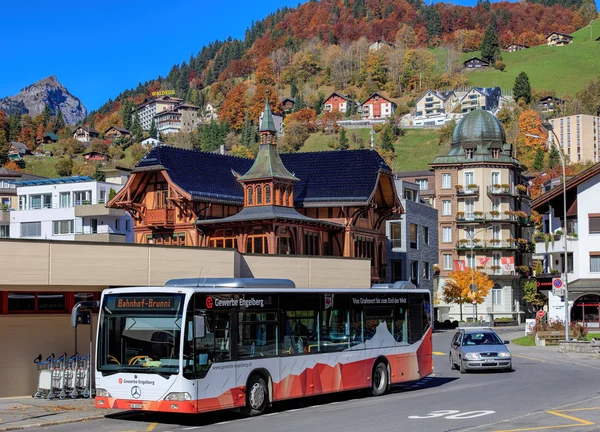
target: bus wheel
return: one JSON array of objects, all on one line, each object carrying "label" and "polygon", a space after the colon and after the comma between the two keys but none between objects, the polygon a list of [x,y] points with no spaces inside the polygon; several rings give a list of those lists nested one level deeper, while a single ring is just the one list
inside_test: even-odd
[{"label": "bus wheel", "polygon": [[263,378],[258,375],[253,375],[249,381],[246,392],[246,405],[242,410],[243,414],[250,416],[256,416],[263,413],[268,403],[268,392],[266,383]]},{"label": "bus wheel", "polygon": [[380,361],[375,367],[372,378],[372,394],[375,396],[383,395],[387,391],[388,385],[388,372],[386,364]]}]

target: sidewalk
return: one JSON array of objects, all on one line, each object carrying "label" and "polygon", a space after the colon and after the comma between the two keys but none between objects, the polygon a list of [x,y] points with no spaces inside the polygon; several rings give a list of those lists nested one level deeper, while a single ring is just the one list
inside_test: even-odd
[{"label": "sidewalk", "polygon": [[83,422],[102,418],[110,412],[95,408],[93,399],[67,399],[63,400],[57,399],[52,400],[36,399],[29,397],[11,398],[0,399],[0,432],[17,430],[30,429],[69,423]]}]

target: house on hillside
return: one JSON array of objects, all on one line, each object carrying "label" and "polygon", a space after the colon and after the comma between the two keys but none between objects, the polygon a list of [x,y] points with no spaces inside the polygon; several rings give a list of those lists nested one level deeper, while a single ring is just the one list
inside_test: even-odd
[{"label": "house on hillside", "polygon": [[291,98],[286,98],[282,100],[281,104],[282,108],[285,113],[290,113],[294,109],[295,103],[295,99]]},{"label": "house on hillside", "polygon": [[137,116],[144,131],[149,131],[151,128],[152,122],[155,116],[163,111],[171,111],[177,106],[183,103],[183,99],[169,96],[165,96],[157,98],[148,98],[142,103],[136,106],[132,112],[132,124],[135,120],[136,115]]},{"label": "house on hillside", "polygon": [[36,141],[37,145],[49,144],[58,142],[59,140],[58,136],[55,134],[51,132],[46,132],[41,138],[37,138]]},{"label": "house on hillside", "polygon": [[208,103],[205,108],[204,113],[205,113],[204,118],[209,121],[218,119],[218,114],[217,107],[209,103]]},{"label": "house on hillside", "polygon": [[[272,117],[274,124],[277,136],[280,137],[284,135],[284,118],[281,116],[276,115],[272,114]],[[258,123],[260,125],[263,120],[263,113],[261,112]]]},{"label": "house on hillside", "polygon": [[486,61],[480,58],[474,57],[472,57],[472,58],[463,62],[464,68],[469,70],[478,69],[482,68],[489,67],[489,62]]},{"label": "house on hillside", "polygon": [[538,107],[540,108],[542,112],[552,112],[560,105],[564,104],[564,100],[557,98],[553,96],[547,96],[542,98],[541,98],[538,103]]},{"label": "house on hillside", "polygon": [[77,127],[73,133],[73,138],[81,142],[87,143],[91,141],[92,139],[100,137],[100,133],[96,130],[92,128],[79,126],[81,127]]},{"label": "house on hillside", "polygon": [[351,104],[355,102],[347,95],[343,95],[339,93],[334,92],[326,99],[323,107],[323,111],[330,112],[340,112],[345,113],[351,108]]},{"label": "house on hillside", "polygon": [[391,43],[383,40],[378,40],[369,46],[369,50],[372,51],[377,51],[383,48],[392,48],[395,46]]},{"label": "house on hillside", "polygon": [[115,126],[110,126],[104,133],[104,137],[112,141],[119,139],[126,138],[124,139],[129,139],[133,136],[129,130]]},{"label": "house on hillside", "polygon": [[109,161],[110,157],[109,155],[104,153],[93,151],[91,151],[83,154],[84,164],[86,164],[89,162],[94,162],[92,163],[100,162],[104,164],[105,163]]},{"label": "house on hillside", "polygon": [[9,143],[8,151],[8,155],[11,160],[22,160],[23,156],[31,154],[30,150],[29,150],[25,144],[18,142],[13,141]]},{"label": "house on hillside", "polygon": [[563,46],[572,43],[574,37],[570,35],[558,32],[553,32],[546,36],[547,46]]},{"label": "house on hillside", "polygon": [[463,113],[467,113],[479,108],[492,112],[499,108],[501,96],[501,91],[500,87],[485,88],[473,87],[460,99],[461,111]]},{"label": "house on hillside", "polygon": [[153,137],[149,137],[141,141],[141,144],[146,147],[155,147],[155,146],[163,144],[161,141]]},{"label": "house on hillside", "polygon": [[451,111],[458,100],[454,92],[453,91],[441,92],[436,92],[428,89],[425,94],[420,97],[415,103],[415,116],[413,122],[414,126],[434,126],[443,125],[447,119],[447,113]]},{"label": "house on hillside", "polygon": [[391,117],[394,113],[397,106],[394,102],[381,95],[382,94],[376,92],[370,96],[367,100],[360,105],[361,118],[370,120],[377,119],[383,119]]},{"label": "house on hillside", "polygon": [[530,48],[529,47],[529,46],[522,44],[514,43],[514,42],[506,46],[504,50],[507,52],[514,52],[522,50]]}]

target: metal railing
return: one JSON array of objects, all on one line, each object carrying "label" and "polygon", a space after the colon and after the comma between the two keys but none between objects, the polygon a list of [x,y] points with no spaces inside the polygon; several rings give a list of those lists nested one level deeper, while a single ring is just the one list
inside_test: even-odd
[{"label": "metal railing", "polygon": [[519,222],[521,218],[513,214],[508,214],[504,212],[497,211],[499,212],[491,211],[493,212],[478,212],[468,213],[460,212],[456,214],[456,220],[459,222],[466,222],[489,221]]},{"label": "metal railing", "polygon": [[468,195],[470,196],[479,194],[479,186],[475,187],[461,187],[456,189],[456,191],[457,195],[461,196],[462,195]]},{"label": "metal railing", "polygon": [[98,204],[105,205],[108,200],[104,199],[102,200],[70,200],[67,202],[62,202],[47,204],[34,205],[28,204],[25,208],[19,207],[19,211],[48,209],[69,208],[87,205],[94,205]]},{"label": "metal railing", "polygon": [[479,239],[472,240],[459,240],[456,244],[456,248],[465,250],[472,249],[517,249],[517,242],[511,242],[503,240],[494,240],[496,239],[481,241],[476,241]]},{"label": "metal railing", "polygon": [[126,232],[119,230],[114,229],[107,225],[99,225],[95,228],[88,226],[83,226],[82,229],[75,230],[75,234],[81,235],[100,234],[109,234],[126,235]]}]

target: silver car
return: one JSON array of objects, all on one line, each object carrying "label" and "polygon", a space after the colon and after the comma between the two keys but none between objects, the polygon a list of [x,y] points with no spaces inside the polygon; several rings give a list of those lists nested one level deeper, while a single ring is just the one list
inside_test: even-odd
[{"label": "silver car", "polygon": [[510,342],[504,341],[490,328],[479,329],[473,328],[459,329],[452,339],[449,356],[450,366],[452,370],[459,369],[462,374],[469,370],[478,370],[497,369],[509,371],[512,370],[512,360],[510,350],[505,346]]}]

